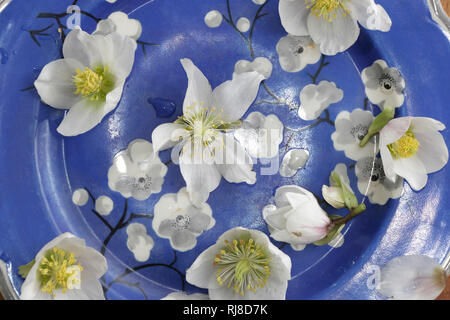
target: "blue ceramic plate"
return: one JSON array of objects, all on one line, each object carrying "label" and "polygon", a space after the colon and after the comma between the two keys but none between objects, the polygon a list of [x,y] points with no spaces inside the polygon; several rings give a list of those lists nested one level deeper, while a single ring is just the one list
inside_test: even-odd
[{"label": "blue ceramic plate", "polygon": [[[66,26],[66,10],[72,0],[13,1],[0,13],[0,195],[0,258],[8,263],[13,288],[19,292],[23,281],[16,271],[18,266],[29,262],[43,245],[62,232],[69,231],[86,240],[89,245],[105,252],[109,267],[105,280],[108,299],[159,299],[173,291],[206,292],[185,282],[185,271],[200,253],[215,242],[218,236],[230,228],[240,226],[268,231],[261,214],[263,207],[271,202],[276,188],[286,184],[298,184],[318,194],[336,164],[342,162],[350,166],[355,163],[334,149],[330,136],[335,131],[331,123],[340,111],[365,107],[365,93],[359,72],[380,58],[399,70],[406,81],[405,100],[397,115],[428,116],[450,125],[450,89],[449,41],[431,17],[425,0],[377,0],[390,15],[393,23],[389,33],[362,31],[358,41],[349,51],[332,57],[312,65],[297,73],[288,73],[281,69],[275,45],[286,33],[280,23],[277,0],[267,0],[263,7],[250,0],[229,0],[229,7],[234,21],[241,17],[248,17],[252,29],[240,33],[224,20],[218,28],[209,28],[204,21],[205,14],[215,9],[228,16],[227,0],[179,0],[119,0],[115,2],[78,0],[77,4],[82,10],[81,27],[88,32],[94,31],[98,20],[106,18],[111,12],[122,11],[141,21],[143,29],[133,70],[126,83],[123,96],[117,108],[92,130],[79,136],[64,138],[55,131],[65,113],[42,104],[33,84],[43,66],[61,56],[61,35],[57,29]],[[123,214],[151,214],[155,204],[163,194],[176,192],[185,185],[177,165],[169,164],[162,191],[143,201],[125,198],[108,188],[107,174],[115,155],[136,138],[151,140],[151,131],[161,123],[172,121],[179,116],[188,81],[178,59],[191,58],[211,82],[213,87],[231,78],[237,60],[267,57],[273,65],[272,75],[260,89],[256,102],[249,110],[276,114],[287,128],[304,128],[314,121],[303,121],[287,105],[261,102],[273,99],[269,92],[298,105],[300,89],[314,81],[331,80],[344,91],[344,99],[329,107],[322,117],[330,119],[301,132],[285,130],[279,156],[293,148],[307,149],[310,155],[307,165],[291,178],[284,178],[279,175],[259,176],[256,185],[222,183],[208,198],[217,224],[199,237],[197,246],[191,251],[174,253],[168,240],[160,238],[154,232],[149,218],[133,216],[134,222],[143,223],[155,243],[147,262],[138,262],[127,246],[126,228],[117,228]],[[450,170],[448,166],[439,172],[430,175],[427,186],[420,192],[415,192],[405,183],[403,196],[383,206],[368,204],[368,210],[344,228],[345,242],[340,248],[309,246],[304,251],[295,251],[286,245],[282,250],[292,258],[292,276],[287,293],[287,299],[376,299],[383,298],[368,283],[376,265],[381,266],[394,257],[407,254],[424,254],[442,261],[449,250],[450,238],[449,191]],[[74,205],[71,194],[78,188],[87,188],[95,198],[105,194],[114,201],[114,210],[105,218],[113,228],[113,232],[92,212],[93,202],[81,207]],[[352,184],[356,190],[355,170],[348,170]],[[163,162],[170,158],[169,150],[159,154]],[[443,130],[445,141],[450,141],[449,130]],[[255,171],[266,165],[258,161]],[[307,75],[314,75],[320,69],[315,80]]]}]

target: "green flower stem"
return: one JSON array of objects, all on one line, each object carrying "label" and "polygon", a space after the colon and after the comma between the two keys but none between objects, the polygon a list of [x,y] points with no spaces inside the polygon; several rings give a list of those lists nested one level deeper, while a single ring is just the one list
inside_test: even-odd
[{"label": "green flower stem", "polygon": [[334,225],[339,225],[347,223],[347,222],[360,214],[366,210],[366,207],[364,203],[361,203],[356,207],[350,210],[350,211],[347,215],[343,217],[332,221]]},{"label": "green flower stem", "polygon": [[364,147],[367,143],[371,137],[380,132],[387,123],[394,118],[395,112],[395,108],[390,107],[386,107],[374,120],[368,130],[368,132],[361,141],[360,143],[360,147]]}]

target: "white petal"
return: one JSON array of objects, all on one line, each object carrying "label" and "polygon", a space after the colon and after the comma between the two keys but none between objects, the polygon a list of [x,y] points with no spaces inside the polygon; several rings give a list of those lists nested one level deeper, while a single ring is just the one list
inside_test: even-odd
[{"label": "white petal", "polygon": [[414,190],[418,191],[422,189],[426,185],[428,177],[427,176],[427,171],[425,166],[416,154],[409,158],[399,158],[394,160],[394,171],[400,176],[404,178]]},{"label": "white petal", "polygon": [[217,245],[213,245],[201,253],[194,262],[189,268],[186,272],[186,281],[195,286],[202,288],[207,288],[212,289],[220,287],[217,281],[216,275],[217,267],[213,264],[216,254],[220,251],[220,247]]},{"label": "white petal", "polygon": [[57,129],[59,133],[65,136],[75,136],[83,133],[88,131],[100,123],[104,115],[104,111],[103,109],[105,104],[101,102],[93,102],[87,99],[83,99],[76,104],[70,109]]},{"label": "white petal", "polygon": [[381,269],[380,280],[380,293],[389,298],[397,300],[434,300],[444,290],[446,283],[446,274],[442,267],[433,259],[426,256],[416,255],[398,257],[390,261]]},{"label": "white petal", "polygon": [[217,169],[215,164],[205,163],[198,163],[190,157],[189,153],[183,153],[180,157],[180,169],[184,179],[186,182],[187,191],[189,192],[191,200],[198,207],[208,199],[210,193],[218,187],[221,179],[221,175]]},{"label": "white petal", "polygon": [[259,89],[260,82],[264,80],[264,76],[255,71],[238,74],[234,74],[233,79],[225,82],[215,88],[212,94],[212,105],[219,110],[223,110],[222,116],[225,121],[235,121],[241,119],[256,97]]},{"label": "white petal", "polygon": [[426,133],[432,130],[437,131],[441,131],[445,129],[446,127],[443,123],[437,120],[431,118],[423,117],[414,117],[410,119],[413,126],[414,132]]},{"label": "white petal", "polygon": [[381,31],[386,32],[390,30],[392,24],[391,20],[389,16],[385,10],[381,5],[375,4],[374,0],[361,0],[357,1],[349,1],[345,4],[350,11],[352,16],[365,28],[371,30],[377,30]]},{"label": "white petal", "polygon": [[238,183],[245,182],[248,184],[254,184],[256,181],[256,173],[252,171],[253,163],[244,148],[235,140],[233,136],[224,133],[223,138],[224,145],[219,151],[216,147],[216,158],[215,162],[217,166],[217,169],[226,180],[231,183]]},{"label": "white petal", "polygon": [[341,189],[337,187],[329,187],[323,184],[322,189],[322,195],[326,202],[336,209],[340,209],[345,207],[345,201],[344,201]]},{"label": "white petal", "polygon": [[127,36],[122,35],[118,33],[114,32],[106,36],[106,40],[107,40],[112,51],[111,56],[112,60],[106,61],[105,60],[105,64],[111,68],[111,72],[119,79],[124,79],[128,77],[131,72],[135,59],[135,53],[137,46],[136,42],[131,38]]},{"label": "white petal", "polygon": [[431,131],[427,133],[415,133],[415,137],[420,144],[419,149],[417,155],[422,162],[425,166],[428,174],[429,173],[435,172],[441,169],[447,164],[449,156],[447,147],[443,137],[439,132]]},{"label": "white petal", "polygon": [[37,276],[38,272],[39,259],[38,262],[33,265],[28,274],[28,275],[22,285],[21,289],[20,300],[50,300],[51,296],[47,293],[42,292],[39,280]]},{"label": "white petal", "polygon": [[88,272],[81,271],[81,290],[85,293],[89,300],[105,300],[105,298],[102,286],[100,282],[96,276]]},{"label": "white petal", "polygon": [[320,51],[326,55],[334,55],[347,49],[355,43],[359,35],[359,28],[356,21],[349,15],[344,16],[342,12],[338,12],[335,18],[331,22],[327,21],[320,17],[319,18],[312,14],[309,15],[307,21],[309,33],[314,42],[320,45]]},{"label": "white petal", "polygon": [[411,117],[402,117],[393,119],[386,124],[380,132],[380,145],[384,146],[391,144],[396,141],[400,139],[406,132],[409,128],[411,123]]},{"label": "white petal", "polygon": [[174,146],[180,141],[177,140],[173,140],[173,134],[175,130],[184,128],[181,124],[169,123],[163,123],[154,129],[152,133],[152,141],[155,154],[160,151],[165,150]]},{"label": "white petal", "polygon": [[72,59],[61,59],[50,62],[43,68],[38,78],[34,83],[35,86],[43,102],[55,108],[64,109],[68,109],[73,105],[80,101],[81,97],[80,95],[74,95],[75,87],[72,78],[76,73],[76,69],[84,69],[83,65],[77,61]]},{"label": "white petal", "polygon": [[387,146],[383,145],[384,146],[380,146],[380,154],[383,164],[384,171],[388,179],[394,182],[397,176],[395,169],[394,160]]},{"label": "white petal", "polygon": [[310,11],[306,6],[306,1],[302,0],[279,0],[279,13],[282,25],[286,31],[290,34],[298,36],[305,36],[309,34],[307,24],[307,17]]},{"label": "white petal", "polygon": [[84,65],[92,68],[100,65],[109,67],[111,71],[117,78],[119,82],[124,80],[129,74],[133,65],[136,46],[136,42],[132,39],[114,32],[105,36],[100,34],[96,35],[91,35],[76,27],[68,34],[63,46],[63,53],[65,58],[71,58],[77,60]]},{"label": "white petal", "polygon": [[198,111],[200,109],[200,105],[209,106],[210,101],[212,92],[211,86],[209,82],[202,72],[197,68],[191,60],[186,58],[180,60],[188,78],[188,85],[185,97],[183,104],[183,113],[186,114],[189,110],[187,109],[188,107]]},{"label": "white petal", "polygon": [[276,204],[277,208],[285,207],[286,206],[290,206],[290,204],[287,198],[286,197],[286,193],[290,192],[295,193],[306,195],[309,191],[296,185],[285,185],[280,187],[276,190],[274,199]]}]

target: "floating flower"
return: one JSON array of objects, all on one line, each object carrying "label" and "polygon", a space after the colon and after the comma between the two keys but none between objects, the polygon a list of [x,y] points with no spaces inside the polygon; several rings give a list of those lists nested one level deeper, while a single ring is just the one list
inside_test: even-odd
[{"label": "floating flower", "polygon": [[344,151],[346,157],[356,161],[361,158],[366,157],[372,157],[379,152],[375,144],[375,138],[371,138],[364,147],[360,147],[360,143],[364,138],[368,132],[370,126],[374,119],[373,114],[369,111],[365,111],[361,109],[355,109],[350,113],[347,111],[342,111],[337,116],[335,122],[336,131],[331,136],[335,150]]},{"label": "floating flower", "polygon": [[334,207],[338,209],[346,207],[352,209],[358,206],[357,200],[351,187],[350,182],[345,164],[341,163],[336,165],[329,178],[330,186],[322,185],[322,195],[327,203]]},{"label": "floating flower", "polygon": [[207,288],[211,300],[260,300],[281,300],[285,299],[288,281],[291,277],[291,260],[288,256],[272,244],[265,234],[257,230],[252,230],[238,227],[227,231],[219,237],[216,243],[200,254],[186,273],[186,280],[190,283],[201,288]]},{"label": "floating flower", "polygon": [[148,260],[150,256],[151,251],[154,246],[154,242],[152,238],[147,234],[147,229],[143,224],[139,223],[132,223],[127,227],[126,232],[128,236],[127,242],[127,246],[130,251],[133,252],[135,259],[140,262],[144,262]]},{"label": "floating flower", "polygon": [[105,258],[97,251],[85,245],[85,241],[69,233],[64,233],[55,238],[43,247],[38,253],[33,261],[29,264],[20,268],[21,274],[26,277],[21,289],[21,300],[104,300],[104,294],[99,278],[103,276],[107,270],[107,263]]},{"label": "floating flower", "polygon": [[387,123],[380,132],[380,151],[386,176],[392,181],[395,181],[397,175],[406,179],[411,187],[417,191],[421,189],[426,185],[428,177],[427,174],[435,172],[444,167],[448,161],[448,150],[442,135],[438,132],[445,129],[445,125],[438,121],[430,118],[420,117],[402,117],[394,119]]},{"label": "floating flower", "polygon": [[107,19],[98,21],[96,31],[92,34],[99,34],[106,35],[113,32],[117,32],[118,33],[136,40],[141,36],[142,32],[142,25],[138,20],[134,19],[129,19],[127,14],[121,11],[117,11],[110,14]]},{"label": "floating flower", "polygon": [[309,64],[314,64],[318,62],[321,56],[319,48],[317,47],[309,36],[298,36],[288,35],[281,38],[277,44],[276,48],[279,58],[279,62],[283,70],[289,72],[297,72],[302,70]]},{"label": "floating flower", "polygon": [[281,176],[286,177],[291,177],[295,175],[299,169],[305,167],[306,163],[309,158],[309,151],[302,149],[293,149],[289,150],[283,158],[279,171]]},{"label": "floating flower", "polygon": [[164,177],[168,171],[166,165],[161,162],[157,153],[151,143],[142,139],[136,139],[129,144],[127,149],[119,152],[113,159],[113,163],[108,172],[108,185],[111,190],[120,192],[122,196],[127,198],[132,197],[138,200],[146,200],[151,194],[160,192],[164,181]]},{"label": "floating flower", "polygon": [[438,297],[445,287],[447,277],[446,272],[439,263],[429,257],[421,255],[409,255],[395,258],[390,261],[381,269],[380,276],[380,282],[377,288],[381,294],[388,298],[396,300],[433,300]]},{"label": "floating flower", "polygon": [[384,60],[376,60],[371,66],[364,69],[361,74],[363,82],[365,86],[365,92],[369,100],[374,104],[379,105],[382,109],[385,105],[392,108],[400,107],[404,102],[404,96],[403,92],[405,88],[405,81],[398,70],[395,68],[390,68]]},{"label": "floating flower", "polygon": [[180,251],[187,251],[192,249],[196,246],[197,242],[196,238],[205,231],[210,229],[215,225],[215,221],[212,217],[212,211],[210,206],[206,203],[201,204],[200,207],[195,207],[191,201],[186,188],[182,188],[177,193],[167,194],[163,195],[154,207],[154,216],[152,225],[154,230],[160,237],[170,239],[170,243],[173,248]]},{"label": "floating flower", "polygon": [[105,35],[90,35],[78,28],[74,28],[67,36],[63,46],[63,52],[64,58],[51,62],[44,67],[34,84],[43,102],[57,109],[70,109],[57,129],[60,134],[67,136],[73,136],[81,134],[91,129],[99,123],[105,115],[112,111],[117,105],[121,97],[125,81],[132,69],[136,46],[136,42],[132,39],[115,32]]},{"label": "floating flower", "polygon": [[278,241],[289,243],[294,250],[302,250],[309,244],[324,238],[327,234],[331,226],[331,221],[325,211],[321,208],[313,194],[307,190],[298,186],[292,185],[288,185],[277,188],[275,195],[275,206],[271,205],[267,206],[263,209],[263,217],[268,225],[271,237]]},{"label": "floating flower", "polygon": [[394,182],[387,178],[384,171],[383,164],[380,158],[367,157],[359,159],[356,165],[355,170],[358,181],[358,189],[360,193],[368,196],[370,202],[374,204],[385,205],[390,198],[395,199],[399,198],[403,192],[403,183],[404,179],[398,176],[396,178]]},{"label": "floating flower", "polygon": [[272,114],[265,116],[261,113],[256,111],[251,113],[250,113],[243,123],[241,127],[234,132],[234,136],[239,143],[246,149],[250,156],[254,158],[272,158],[278,155],[280,145],[283,139],[283,124],[276,115]]},{"label": "floating flower", "polygon": [[[322,185],[322,195],[327,203],[337,209],[346,207],[345,199],[344,194],[344,187],[349,192],[354,195],[352,190],[350,186],[350,182],[345,164],[339,162],[335,167],[329,179],[330,183],[330,186]],[[335,175],[332,174],[335,173]]]},{"label": "floating flower", "polygon": [[205,294],[196,293],[192,294],[188,294],[185,292],[172,292],[165,297],[160,300],[209,300],[209,296]]},{"label": "floating flower", "polygon": [[343,98],[343,91],[336,87],[335,83],[324,80],[317,85],[311,84],[306,86],[301,90],[300,95],[300,100],[301,104],[298,113],[299,117],[304,120],[313,120],[318,118],[322,112],[332,104],[341,101]]},{"label": "floating flower", "polygon": [[279,5],[279,12],[282,24],[285,30],[290,34],[298,36],[311,36],[314,42],[320,46],[320,50],[323,54],[330,55],[334,55],[347,49],[355,43],[359,35],[359,30],[358,22],[365,28],[371,30],[377,30],[385,32],[389,31],[391,26],[391,21],[386,11],[372,0],[360,0],[356,1],[344,0],[280,0]]},{"label": "floating flower", "polygon": [[182,59],[181,62],[188,76],[188,86],[183,106],[183,116],[173,123],[166,123],[159,126],[152,132],[152,140],[155,147],[155,152],[170,148],[176,145],[182,150],[179,158],[180,168],[192,201],[197,206],[206,201],[210,193],[218,187],[222,176],[229,182],[237,183],[244,182],[251,184],[256,183],[256,174],[252,170],[253,164],[250,158],[243,148],[228,131],[240,125],[239,119],[242,117],[256,97],[260,82],[265,78],[256,71],[234,75],[232,80],[224,82],[212,91],[210,84],[201,71],[188,59]]},{"label": "floating flower", "polygon": [[239,60],[235,65],[234,71],[234,75],[235,75],[247,72],[255,71],[259,73],[264,76],[264,79],[268,79],[271,75],[273,66],[269,59],[268,59],[264,57],[257,57],[251,62],[247,60]]}]

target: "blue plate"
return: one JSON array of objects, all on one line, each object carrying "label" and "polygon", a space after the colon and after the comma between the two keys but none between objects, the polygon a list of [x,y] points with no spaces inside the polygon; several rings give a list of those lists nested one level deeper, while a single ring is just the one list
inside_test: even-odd
[{"label": "blue plate", "polygon": [[[93,203],[79,208],[72,203],[72,192],[79,188],[87,188],[95,198],[105,194],[114,200],[114,211],[106,218],[114,227],[124,212],[126,199],[108,188],[107,173],[115,154],[125,149],[132,140],[142,138],[151,141],[151,131],[159,124],[174,120],[180,113],[188,81],[178,59],[187,57],[193,60],[210,80],[213,87],[231,78],[235,63],[240,59],[253,60],[248,43],[225,21],[215,29],[205,26],[204,17],[212,9],[227,14],[227,1],[181,0],[164,1],[120,0],[112,4],[102,0],[77,2],[84,14],[80,15],[82,28],[90,33],[96,28],[96,18],[106,18],[113,11],[123,11],[142,22],[143,29],[133,70],[126,84],[120,105],[92,130],[79,136],[64,138],[55,131],[65,114],[42,103],[32,85],[44,65],[61,57],[61,36],[57,28],[65,25],[70,0],[27,1],[13,0],[0,15],[0,128],[0,195],[0,258],[8,263],[13,287],[19,292],[23,281],[16,271],[18,266],[29,262],[43,245],[62,232],[68,231],[85,239],[89,245],[100,250],[107,239],[105,253],[109,267],[105,280],[108,299],[159,299],[173,291],[206,292],[185,282],[184,273],[200,253],[215,242],[218,236],[230,228],[240,226],[268,231],[261,214],[263,207],[270,203],[277,187],[286,184],[298,184],[318,194],[337,162],[352,164],[342,153],[334,150],[330,135],[335,129],[325,122],[304,132],[292,134],[286,131],[280,149],[281,157],[287,148],[306,148],[311,155],[306,166],[290,179],[279,175],[259,176],[256,185],[221,183],[208,200],[217,223],[214,227],[201,235],[195,249],[175,255],[167,239],[160,238],[153,232],[150,219],[136,218],[136,222],[144,224],[155,245],[147,262],[138,262],[126,245],[127,235],[123,227],[110,236],[110,230],[92,213]],[[368,210],[345,227],[345,244],[340,248],[308,246],[304,251],[293,251],[288,245],[282,248],[292,259],[292,276],[287,293],[287,299],[378,299],[383,298],[367,283],[377,266],[381,266],[394,257],[407,254],[424,254],[442,261],[450,248],[449,182],[450,171],[448,167],[430,176],[427,186],[421,192],[413,192],[407,184],[400,200],[390,200],[385,206],[369,205]],[[332,121],[340,111],[364,107],[365,93],[359,72],[380,58],[399,69],[406,81],[405,104],[397,110],[398,115],[428,116],[449,124],[450,43],[431,17],[425,0],[378,0],[394,21],[389,33],[362,31],[358,41],[348,52],[325,58],[328,63],[316,79],[334,81],[344,92],[344,99],[328,109]],[[281,69],[275,48],[278,40],[286,34],[280,23],[277,0],[268,0],[263,8],[250,0],[230,0],[233,18],[247,17],[251,23],[256,14],[263,15],[256,21],[252,34],[252,45],[255,55],[269,58],[273,65],[273,72],[265,84],[280,97],[297,101],[300,90],[312,81],[307,73],[315,74],[320,64],[310,65],[299,73],[288,73]],[[163,194],[177,191],[185,185],[178,167],[170,163],[161,194],[154,194],[146,201],[128,200],[127,213],[152,213],[154,205]],[[248,112],[275,113],[286,126],[297,128],[312,123],[302,120],[286,106],[263,103],[251,107]],[[268,91],[261,87],[256,101],[270,98]],[[169,159],[169,150],[159,154],[164,162]],[[356,191],[356,180],[353,170],[349,176]],[[444,140],[450,141],[449,130],[443,130]],[[264,163],[255,166],[256,173]]]}]

